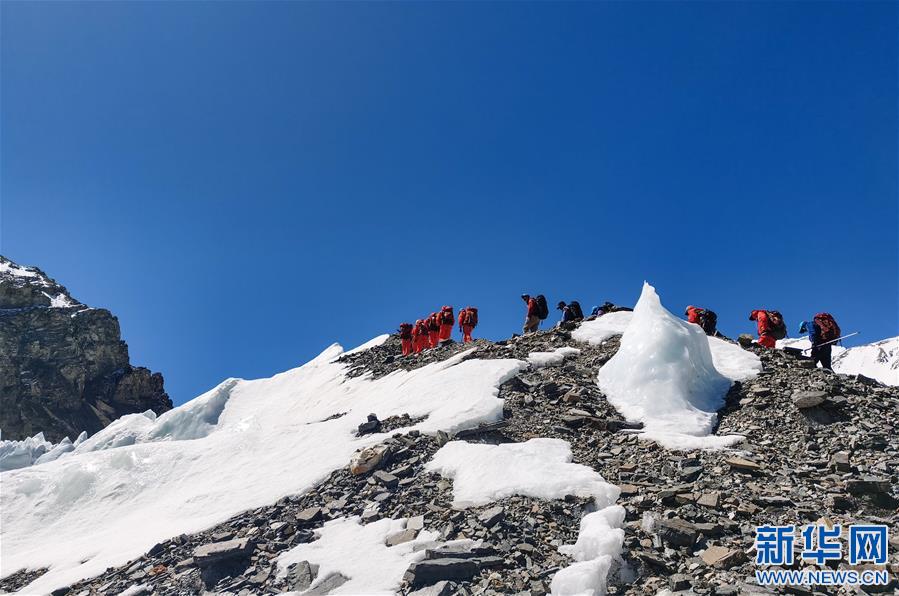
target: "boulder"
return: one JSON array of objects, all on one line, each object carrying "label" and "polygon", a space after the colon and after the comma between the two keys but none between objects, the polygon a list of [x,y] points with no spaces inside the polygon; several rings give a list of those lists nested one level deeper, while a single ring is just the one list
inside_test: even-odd
[{"label": "boulder", "polygon": [[193,553],[193,558],[196,564],[201,567],[206,567],[227,560],[247,558],[252,554],[255,544],[251,537],[207,544],[196,548]]},{"label": "boulder", "polygon": [[349,470],[351,474],[356,475],[364,474],[378,468],[384,461],[390,449],[385,445],[377,445],[365,448],[356,453],[352,458],[349,465]]},{"label": "boulder", "polygon": [[795,406],[800,409],[812,408],[820,405],[826,401],[828,394],[823,391],[818,391],[804,390],[795,392],[792,397],[792,401]]}]

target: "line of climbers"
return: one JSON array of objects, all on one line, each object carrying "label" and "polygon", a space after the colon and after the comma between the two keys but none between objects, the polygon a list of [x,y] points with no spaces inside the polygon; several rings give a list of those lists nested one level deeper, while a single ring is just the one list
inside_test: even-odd
[{"label": "line of climbers", "polygon": [[413,353],[417,354],[426,349],[438,347],[441,343],[451,339],[453,326],[456,321],[463,338],[463,343],[473,342],[472,333],[478,322],[478,308],[469,306],[459,311],[458,320],[454,316],[453,307],[446,305],[440,311],[431,313],[427,318],[417,320],[414,324],[406,322],[400,324],[398,332],[401,342],[403,355],[407,356]]},{"label": "line of climbers", "polygon": [[[451,339],[453,324],[457,322],[465,344],[472,341],[472,332],[478,323],[478,309],[470,306],[459,311],[458,321],[454,318],[452,306],[444,306],[441,310],[413,323],[402,323],[399,328],[403,356],[418,353],[429,348],[434,348]],[[817,314],[809,321],[803,321],[798,329],[800,334],[807,333],[811,344],[811,358],[816,364],[820,362],[823,368],[832,370],[832,346],[842,338],[840,328],[831,314],[823,312]],[[749,320],[757,322],[758,345],[774,350],[777,341],[787,337],[786,324],[780,311],[757,309],[750,312]],[[600,306],[594,306],[589,317],[585,317],[578,301],[559,301],[556,309],[563,312],[557,326],[571,327],[579,321],[591,320],[612,312],[632,311],[632,308],[616,305],[607,301]],[[548,303],[544,295],[521,294],[521,298],[527,305],[523,334],[537,332],[541,322],[549,317]],[[688,322],[699,325],[708,336],[723,337],[717,329],[717,314],[710,309],[689,305],[684,312]],[[746,345],[752,342],[752,336],[740,335],[740,343]]]}]

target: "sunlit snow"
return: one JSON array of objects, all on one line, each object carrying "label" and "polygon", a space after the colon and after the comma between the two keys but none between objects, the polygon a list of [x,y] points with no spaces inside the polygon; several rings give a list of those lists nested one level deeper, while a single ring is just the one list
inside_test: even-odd
[{"label": "sunlit snow", "polygon": [[[497,387],[527,365],[518,360],[465,360],[470,351],[413,371],[398,371],[374,381],[369,375],[349,379],[345,374],[347,365],[335,361],[342,349],[335,344],[306,365],[270,378],[250,381],[232,379],[190,402],[158,417],[140,414],[124,417],[79,445],[74,451],[46,464],[3,473],[2,510],[2,555],[4,575],[26,568],[50,567],[49,571],[26,588],[28,592],[48,592],[137,557],[158,542],[179,534],[200,531],[245,510],[276,502],[280,497],[304,492],[347,463],[355,450],[382,441],[383,433],[357,438],[354,429],[372,411],[382,418],[405,413],[424,420],[411,427],[430,434],[442,429],[449,432],[501,419],[503,403]],[[341,411],[345,416],[324,420]]]},{"label": "sunlit snow", "polygon": [[620,350],[600,369],[597,379],[598,384],[609,400],[627,419],[644,423],[643,437],[655,440],[664,446],[673,449],[719,448],[734,444],[743,438],[736,435],[712,436],[716,418],[716,411],[722,406],[725,395],[734,380],[750,378],[762,368],[757,357],[733,344],[706,336],[699,326],[688,323],[666,310],[652,286],[644,284],[643,291],[621,340]]}]

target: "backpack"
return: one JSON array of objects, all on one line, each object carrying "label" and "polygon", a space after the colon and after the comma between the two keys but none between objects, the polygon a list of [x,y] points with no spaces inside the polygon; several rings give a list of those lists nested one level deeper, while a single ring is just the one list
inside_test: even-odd
[{"label": "backpack", "polygon": [[442,325],[452,325],[454,322],[454,317],[453,313],[451,309],[445,307],[441,312],[439,316],[439,320]]},{"label": "backpack", "polygon": [[409,323],[402,323],[399,327],[399,334],[401,339],[410,339],[412,334],[413,325]]},{"label": "backpack", "polygon": [[699,315],[700,319],[700,325],[706,334],[710,336],[714,336],[717,330],[716,328],[717,322],[717,316],[715,312],[707,309],[702,309]]},{"label": "backpack", "polygon": [[821,343],[831,342],[841,337],[841,330],[833,317],[828,313],[821,312],[815,315],[813,321],[818,328],[818,337]]},{"label": "backpack", "polygon": [[460,312],[459,318],[460,323],[467,326],[476,327],[478,322],[477,308],[469,307]]},{"label": "backpack", "polygon": [[581,320],[585,317],[578,301],[573,301],[568,304],[568,306],[575,320]]},{"label": "backpack", "polygon": [[440,313],[432,313],[428,318],[426,324],[426,328],[431,331],[435,332],[439,331],[440,325]]},{"label": "backpack", "polygon": [[769,333],[775,340],[781,340],[785,338],[787,334],[786,325],[780,312],[778,311],[766,311],[769,324]]},{"label": "backpack", "polygon": [[536,297],[537,311],[538,318],[541,320],[545,320],[548,317],[549,313],[548,305],[545,296],[541,294]]}]

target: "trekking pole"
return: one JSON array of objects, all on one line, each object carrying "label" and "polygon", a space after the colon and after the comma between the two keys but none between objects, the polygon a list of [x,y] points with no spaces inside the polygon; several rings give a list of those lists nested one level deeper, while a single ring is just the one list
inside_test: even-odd
[{"label": "trekking pole", "polygon": [[[860,332],[854,332],[849,334],[842,336],[836,339],[825,342],[813,347],[819,347],[825,345],[831,344],[842,340],[843,339],[854,336],[860,334]],[[807,348],[802,350],[802,352],[809,351],[814,348]]]}]

